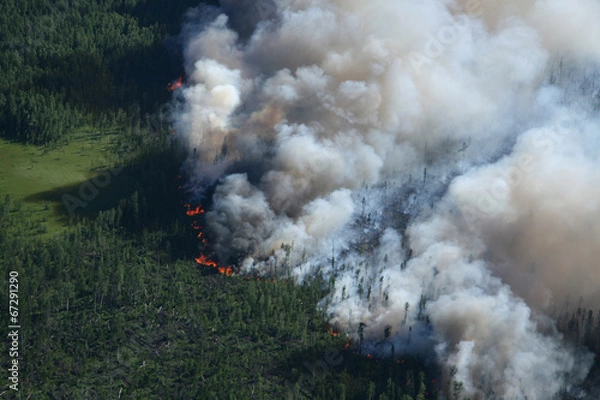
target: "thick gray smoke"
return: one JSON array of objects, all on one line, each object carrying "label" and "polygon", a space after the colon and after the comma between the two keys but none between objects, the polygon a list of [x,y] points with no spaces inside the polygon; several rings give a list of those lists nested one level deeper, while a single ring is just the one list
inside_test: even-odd
[{"label": "thick gray smoke", "polygon": [[600,300],[600,3],[596,0],[283,0],[272,2],[223,1],[226,13],[209,12],[188,27],[185,51],[187,84],[177,92],[180,104],[175,120],[177,135],[189,149],[190,188],[200,195],[216,184],[206,218],[212,249],[222,263],[234,263],[241,271],[292,276],[300,280],[317,273],[336,278],[333,293],[321,302],[334,326],[356,338],[361,325],[370,353],[411,352],[435,357],[472,398],[549,399],[587,374],[592,357],[568,348],[554,328],[553,313],[567,302],[595,304]]}]

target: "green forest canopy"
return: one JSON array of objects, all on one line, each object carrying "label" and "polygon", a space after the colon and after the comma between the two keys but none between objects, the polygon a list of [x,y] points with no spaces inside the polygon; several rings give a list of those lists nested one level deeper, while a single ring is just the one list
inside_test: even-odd
[{"label": "green forest canopy", "polygon": [[[186,194],[177,188],[180,160],[169,143],[168,127],[162,127],[153,138],[131,129],[169,99],[165,84],[180,74],[181,59],[165,45],[165,40],[179,31],[186,9],[198,5],[196,1],[122,0],[90,1],[3,0],[0,9],[0,137],[32,145],[61,145],[83,126],[118,135],[120,144],[113,149],[123,171],[107,190],[111,201],[95,201],[72,221],[70,228],[49,238],[38,238],[40,231],[9,193],[0,193],[0,265],[6,277],[11,270],[19,273],[21,339],[21,398],[50,399],[126,398],[137,399],[278,399],[282,398],[407,400],[414,399],[461,399],[460,382],[440,386],[436,367],[426,367],[421,360],[411,358],[376,360],[359,355],[342,335],[331,336],[316,305],[331,284],[318,277],[301,287],[287,281],[266,281],[251,277],[224,277],[191,261],[198,253],[196,234],[182,208]],[[600,325],[592,310],[577,309],[558,321],[571,340],[599,352]],[[328,370],[314,375],[310,370],[333,351],[340,363],[330,363]],[[0,298],[8,299],[7,285],[0,286]],[[1,313],[0,324],[8,327],[7,313]],[[56,188],[59,196],[77,188]],[[0,393],[9,389],[6,380]]]}]

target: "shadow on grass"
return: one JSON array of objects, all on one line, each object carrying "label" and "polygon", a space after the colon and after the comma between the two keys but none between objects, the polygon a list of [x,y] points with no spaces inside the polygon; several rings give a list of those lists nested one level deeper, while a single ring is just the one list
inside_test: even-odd
[{"label": "shadow on grass", "polygon": [[[186,215],[184,205],[185,193],[179,187],[178,176],[180,161],[167,152],[156,151],[144,156],[124,167],[98,170],[94,177],[76,184],[62,186],[25,197],[25,202],[44,202],[51,203],[55,214],[59,216],[59,222],[67,226],[88,220],[94,220],[96,224],[132,235],[142,240],[158,232],[164,239],[165,249],[175,259],[193,260],[199,253],[199,242],[196,231],[192,227],[192,219]],[[207,268],[206,274],[215,273]]]},{"label": "shadow on grass", "polygon": [[183,206],[184,194],[178,187],[177,176],[180,163],[169,154],[156,152],[139,158],[134,162],[122,167],[98,170],[92,178],[75,184],[65,185],[24,197],[26,202],[48,202],[54,204],[54,210],[61,218],[61,222],[67,224],[83,218],[91,219],[97,217],[100,212],[114,210],[117,214],[118,225],[135,231],[142,228],[161,228],[162,224],[185,214]]}]

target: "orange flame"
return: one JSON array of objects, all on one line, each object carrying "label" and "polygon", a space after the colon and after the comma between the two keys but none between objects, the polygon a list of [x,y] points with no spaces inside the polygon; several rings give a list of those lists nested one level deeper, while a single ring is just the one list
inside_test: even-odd
[{"label": "orange flame", "polygon": [[338,336],[339,333],[330,328],[327,332],[333,336],[334,337]]},{"label": "orange flame", "polygon": [[188,209],[186,212],[186,215],[190,216],[194,216],[199,215],[204,213],[205,211],[201,205],[196,206],[198,207],[193,208],[192,209],[190,205],[187,205]]},{"label": "orange flame", "polygon": [[227,267],[219,266],[215,261],[209,260],[206,256],[202,255],[198,256],[200,257],[195,258],[196,263],[203,266],[215,268],[222,274],[228,276],[229,276],[233,275],[234,271],[235,270],[231,267]]},{"label": "orange flame", "polygon": [[218,264],[216,262],[209,260],[206,256],[202,255],[198,256],[200,257],[195,258],[196,263],[198,263],[198,264],[210,267],[218,268]]},{"label": "orange flame", "polygon": [[[234,271],[233,267],[227,266],[219,266],[217,262],[211,260],[206,256],[201,254],[199,257],[195,258],[195,262],[200,265],[208,267],[215,268],[222,274],[229,276],[233,275]],[[191,204],[187,203],[183,205],[186,207],[186,215],[191,216],[196,216],[206,213],[201,204],[193,208],[192,208]],[[197,237],[201,240],[204,245],[206,245],[206,241],[203,234],[202,230],[202,226],[197,221],[193,221],[191,225],[193,229],[199,231]]]},{"label": "orange flame", "polygon": [[167,86],[167,90],[171,92],[174,91],[179,88],[183,85],[183,77],[181,76],[176,80],[174,81],[169,83]]},{"label": "orange flame", "polygon": [[232,267],[218,267],[219,272],[224,275],[229,276],[233,275],[233,271],[234,272]]}]

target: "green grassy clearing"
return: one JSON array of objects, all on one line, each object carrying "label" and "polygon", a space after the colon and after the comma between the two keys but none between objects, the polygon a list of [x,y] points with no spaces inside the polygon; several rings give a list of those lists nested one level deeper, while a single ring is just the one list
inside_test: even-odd
[{"label": "green grassy clearing", "polygon": [[0,138],[0,195],[10,194],[14,204],[20,204],[18,211],[22,218],[36,225],[42,224],[46,227],[44,236],[51,235],[63,229],[68,223],[67,213],[61,198],[65,187],[77,189],[84,182],[98,175],[99,171],[112,166],[110,147],[115,136],[112,132],[92,133],[82,132],[71,140],[69,144],[54,149],[14,143]]}]

